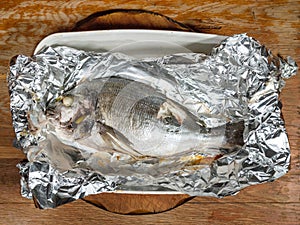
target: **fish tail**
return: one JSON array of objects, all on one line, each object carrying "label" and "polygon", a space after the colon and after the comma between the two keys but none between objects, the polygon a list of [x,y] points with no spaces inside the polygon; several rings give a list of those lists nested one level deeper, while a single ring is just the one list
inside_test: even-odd
[{"label": "fish tail", "polygon": [[244,143],[243,137],[243,133],[245,128],[244,125],[244,121],[240,121],[242,122],[234,123],[227,123],[226,125],[225,134],[227,143],[232,144],[239,145],[243,145]]}]

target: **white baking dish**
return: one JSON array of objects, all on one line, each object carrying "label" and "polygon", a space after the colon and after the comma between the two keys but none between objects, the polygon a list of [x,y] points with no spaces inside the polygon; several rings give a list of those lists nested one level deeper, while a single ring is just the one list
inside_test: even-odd
[{"label": "white baking dish", "polygon": [[156,57],[169,54],[190,52],[205,53],[209,53],[213,47],[226,38],[226,36],[199,33],[172,31],[150,30],[103,30],[101,31],[69,32],[52,34],[43,39],[37,46],[34,52],[34,55],[36,53],[45,46],[62,45],[84,50],[99,51],[106,51],[121,52],[138,58],[145,57]]},{"label": "white baking dish", "polygon": [[[188,53],[192,52],[209,54],[212,48],[226,38],[225,36],[210,34],[197,33],[173,31],[151,30],[123,30],[110,30],[94,31],[74,32],[56,33],[48,36],[39,43],[34,51],[34,54],[46,46],[56,46],[61,45],[83,50],[101,52],[106,51],[117,52],[121,52],[137,58],[152,57],[159,57],[165,55],[179,53]],[[183,194],[175,191],[128,191],[119,190],[114,193],[146,194]]]}]

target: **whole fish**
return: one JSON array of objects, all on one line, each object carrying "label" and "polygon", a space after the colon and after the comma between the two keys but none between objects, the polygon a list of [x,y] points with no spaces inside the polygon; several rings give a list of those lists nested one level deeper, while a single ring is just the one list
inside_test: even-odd
[{"label": "whole fish", "polygon": [[[91,149],[99,151],[105,149],[109,149],[136,156],[167,156],[185,153],[188,151],[193,151],[204,155],[211,156],[221,154],[220,150],[228,145],[233,146],[241,143],[240,138],[228,138],[228,126],[222,126],[215,128],[207,128],[204,122],[188,111],[185,107],[174,101],[167,98],[165,94],[158,92],[155,88],[140,82],[118,77],[112,77],[105,79],[98,79],[91,81],[84,81],[80,83],[73,89],[62,96],[58,101],[55,108],[48,112],[48,123],[52,124],[55,129],[54,133],[66,144],[85,149]],[[237,136],[242,137],[241,132]]]}]

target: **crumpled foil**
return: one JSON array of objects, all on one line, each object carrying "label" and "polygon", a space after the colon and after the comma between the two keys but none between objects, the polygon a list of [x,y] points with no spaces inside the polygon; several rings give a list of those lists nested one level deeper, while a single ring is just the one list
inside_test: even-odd
[{"label": "crumpled foil", "polygon": [[[118,190],[160,190],[177,191],[194,196],[208,196],[221,197],[235,194],[240,190],[250,185],[271,181],[280,177],[288,171],[290,160],[290,150],[288,140],[281,113],[281,105],[278,95],[284,84],[284,80],[297,73],[297,64],[289,57],[285,59],[274,55],[256,40],[243,34],[226,38],[208,55],[197,53],[184,53],[155,58],[136,59],[120,53],[102,52],[87,52],[64,46],[46,47],[32,57],[20,55],[12,59],[8,79],[12,115],[17,144],[27,156],[28,161],[18,164],[21,176],[22,196],[29,198],[33,197],[40,208],[52,208],[92,194]],[[103,161],[103,167],[93,168],[87,163],[93,161],[93,155],[86,156],[78,149],[73,149],[61,143],[58,136],[47,132],[46,128],[39,132],[31,132],[28,126],[28,117],[35,118],[43,117],[48,108],[52,106],[59,97],[76,86],[81,81],[116,76],[136,80],[154,87],[160,92],[165,93],[167,97],[183,105],[195,115],[202,118],[208,127],[216,127],[229,121],[234,122],[244,121],[243,139],[245,144],[215,160],[211,164],[200,167],[182,159],[171,157],[163,160],[156,157],[134,160],[124,154],[117,160],[115,154],[101,154],[94,159]],[[197,156],[190,154],[190,159]]]}]

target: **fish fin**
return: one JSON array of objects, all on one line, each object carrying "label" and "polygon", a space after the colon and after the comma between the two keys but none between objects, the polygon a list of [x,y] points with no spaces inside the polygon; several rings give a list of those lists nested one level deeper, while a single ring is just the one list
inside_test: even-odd
[{"label": "fish fin", "polygon": [[99,133],[108,146],[122,153],[128,154],[128,153],[133,156],[141,156],[142,154],[140,153],[132,147],[132,144],[123,134],[116,130],[111,127],[101,123],[101,130]]},{"label": "fish fin", "polygon": [[186,118],[186,114],[182,109],[178,108],[175,104],[170,101],[167,100],[161,105],[159,110],[157,114],[157,119],[163,119],[167,117],[171,117],[175,118],[180,125],[182,124],[184,119]]}]

